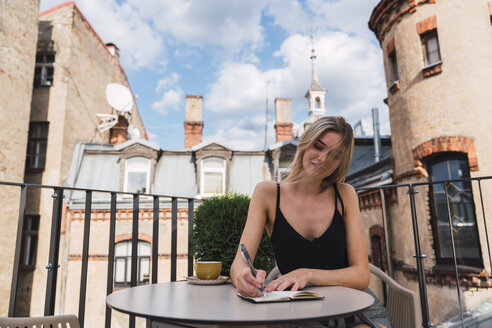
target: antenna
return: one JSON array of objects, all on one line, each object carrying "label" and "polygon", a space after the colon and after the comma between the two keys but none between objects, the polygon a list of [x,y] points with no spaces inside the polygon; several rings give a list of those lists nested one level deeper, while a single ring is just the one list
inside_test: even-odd
[{"label": "antenna", "polygon": [[[133,106],[133,96],[130,90],[126,87],[120,84],[114,83],[109,83],[106,88],[106,97],[107,101],[111,107],[121,114],[125,114],[129,115],[131,110]],[[111,128],[117,124],[118,120],[118,115],[114,114],[98,113],[95,115],[101,120],[97,127],[101,133]]]}]

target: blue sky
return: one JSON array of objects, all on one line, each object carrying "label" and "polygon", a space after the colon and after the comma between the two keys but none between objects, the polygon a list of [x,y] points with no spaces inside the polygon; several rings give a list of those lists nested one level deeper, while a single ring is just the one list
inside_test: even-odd
[{"label": "blue sky", "polygon": [[[308,114],[308,104],[304,96],[311,83],[311,50],[313,43],[316,50],[319,81],[326,90],[326,107],[328,115],[343,115],[352,125],[361,119],[371,122],[371,107],[379,107],[382,133],[390,134],[388,110],[383,101],[387,94],[383,68],[382,53],[378,42],[367,26],[368,19],[379,0],[205,0],[77,0],[76,4],[104,42],[112,42],[119,47],[121,64],[125,70],[150,139],[164,149],[184,149],[185,95],[199,95],[204,97],[203,117],[204,121],[203,142],[216,141],[234,149],[254,150],[263,148],[267,85],[266,81],[270,81],[268,89],[268,143],[274,143],[274,98],[289,96],[292,100],[292,117],[294,124],[303,122]],[[41,12],[65,1],[41,0]],[[313,42],[310,36],[313,30]]]}]

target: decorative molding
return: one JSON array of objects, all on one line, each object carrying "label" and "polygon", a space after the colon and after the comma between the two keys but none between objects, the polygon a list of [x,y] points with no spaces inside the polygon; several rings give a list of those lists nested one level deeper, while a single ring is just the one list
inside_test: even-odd
[{"label": "decorative molding", "polygon": [[[358,194],[360,210],[369,210],[375,208],[381,208],[381,198],[379,190],[372,190],[364,192]],[[384,192],[386,204],[398,204],[396,189],[392,188],[390,189],[384,189]]]},{"label": "decorative molding", "polygon": [[[127,241],[132,240],[132,234],[128,233],[124,233],[126,234],[122,234],[115,236],[115,244],[123,241]],[[144,233],[139,233],[138,236],[138,240],[147,242],[152,243],[152,236],[149,235]]]},{"label": "decorative molding", "polygon": [[[385,35],[391,28],[394,24],[400,22],[405,15],[416,13],[418,6],[429,4],[434,4],[436,0],[410,0],[406,1],[402,0],[382,0],[374,9],[370,18],[369,27],[375,34],[381,44]],[[390,19],[391,15],[394,11],[394,16]],[[409,4],[404,8],[405,3]]]},{"label": "decorative molding", "polygon": [[[101,221],[110,220],[110,209],[91,209],[91,221]],[[116,209],[116,220],[133,220],[133,209]],[[83,221],[85,218],[85,209],[80,209],[74,210],[69,208],[68,211],[71,215],[73,221]],[[153,208],[147,209],[139,209],[139,220],[153,220]],[[159,220],[170,220],[172,217],[172,208],[159,208]],[[187,220],[188,218],[188,209],[182,208],[178,208],[178,220],[182,219]]]},{"label": "decorative molding", "polygon": [[431,139],[419,145],[412,150],[412,153],[414,161],[414,171],[416,170],[425,173],[424,177],[427,177],[427,173],[423,166],[422,160],[431,155],[443,152],[459,152],[467,154],[469,163],[470,171],[477,171],[479,170],[475,144],[473,139],[463,136],[443,136]]},{"label": "decorative molding", "polygon": [[437,20],[436,16],[431,16],[417,23],[417,31],[420,36],[421,36],[429,32],[433,31],[437,29]]}]

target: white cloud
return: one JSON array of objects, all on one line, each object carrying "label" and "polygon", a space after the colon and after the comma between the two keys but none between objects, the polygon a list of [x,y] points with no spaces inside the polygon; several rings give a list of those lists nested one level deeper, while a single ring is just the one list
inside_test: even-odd
[{"label": "white cloud", "polygon": [[159,91],[163,89],[171,87],[175,85],[179,82],[180,76],[178,73],[174,72],[172,72],[168,77],[161,79],[157,82],[157,85],[155,91]]},{"label": "white cloud", "polygon": [[[119,4],[114,0],[107,0],[103,1],[93,0],[79,0],[75,3],[80,10],[100,37],[106,43],[111,42],[117,45],[120,50],[120,56],[123,67],[136,70],[141,68],[162,69],[167,65],[166,52],[163,37],[155,32],[150,24],[141,16],[135,8],[128,5],[127,3]],[[51,8],[65,1],[58,0],[41,0],[41,11]]]},{"label": "white cloud", "polygon": [[[252,64],[240,63],[226,63],[220,69],[216,80],[210,87],[209,92],[205,97],[205,110],[211,113],[213,124],[218,127],[214,136],[219,139],[233,141],[249,149],[263,149],[263,142],[264,128],[266,85],[265,80],[272,81],[269,91],[269,101],[270,115],[274,115],[273,101],[274,97],[290,97],[292,101],[292,116],[294,121],[298,122],[308,118],[308,104],[304,96],[311,83],[310,37],[296,34],[286,39],[275,55],[282,59],[284,68],[262,71]],[[327,115],[343,115],[354,125],[360,118],[371,119],[371,107],[380,107],[382,128],[388,127],[387,110],[382,102],[386,95],[381,56],[379,48],[369,40],[360,36],[331,31],[319,35],[317,45],[317,57],[316,64],[320,83],[327,90],[326,99]],[[269,126],[269,134],[273,135],[272,122]],[[244,138],[235,138],[234,135],[243,134]]]},{"label": "white cloud", "polygon": [[231,1],[215,0],[202,1],[198,0],[164,1],[146,0],[128,0],[128,4],[136,8],[143,17],[152,21],[155,29],[164,34],[170,36],[176,41],[185,45],[203,47],[217,46],[221,49],[220,54],[228,56],[238,54],[244,51],[252,51],[262,44],[264,31],[261,25],[261,13],[268,0]]},{"label": "white cloud", "polygon": [[183,101],[183,91],[179,88],[175,88],[177,89],[172,89],[165,92],[160,100],[156,101],[157,102],[152,103],[151,107],[155,110],[164,115],[166,115],[170,109],[174,111],[179,110],[179,109]]}]

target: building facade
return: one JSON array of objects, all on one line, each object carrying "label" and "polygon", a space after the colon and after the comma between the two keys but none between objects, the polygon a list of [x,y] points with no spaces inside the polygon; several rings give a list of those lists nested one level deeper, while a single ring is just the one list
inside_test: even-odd
[{"label": "building facade", "polygon": [[[448,0],[396,1],[382,0],[375,8],[368,23],[381,45],[386,76],[393,151],[393,175],[395,183],[413,183],[490,176],[492,156],[489,144],[489,124],[492,120],[489,85],[492,80],[492,39],[491,28],[492,4],[485,0],[470,1]],[[484,220],[481,209],[481,192],[485,195],[492,194],[492,184],[484,180],[480,190],[476,182],[455,182],[445,186],[441,184],[419,188],[416,196],[417,214],[423,251],[428,256],[424,262],[429,282],[428,289],[431,321],[438,322],[458,312],[456,289],[447,287],[452,284],[454,269],[446,199],[451,203],[452,230],[456,245],[458,267],[463,284],[463,304],[465,311],[492,297],[492,293],[487,289],[472,290],[472,288],[490,287],[489,280],[476,278],[483,272],[482,276],[491,275]],[[399,205],[389,209],[390,217],[391,257],[395,267],[395,277],[403,284],[417,290],[413,244],[411,236],[412,226],[408,213],[409,203],[405,190],[399,190],[394,200]],[[485,202],[485,213],[490,213],[491,205]]]},{"label": "building facade", "polygon": [[[26,155],[30,111],[38,34],[39,1],[31,1],[24,3],[13,1],[0,1],[0,70],[0,116],[0,181],[24,182],[24,166]],[[0,263],[2,263],[0,270],[0,316],[6,315],[9,307],[9,292],[11,284],[14,253],[15,235],[12,231],[17,231],[17,225],[19,213],[19,195],[18,188],[1,186],[2,197],[0,203],[3,213],[0,219],[0,224],[3,228],[0,232]]]},{"label": "building facade", "polygon": [[[1,161],[3,166],[8,164],[9,176],[1,175],[0,180],[47,185],[64,185],[70,169],[74,147],[79,142],[121,143],[130,138],[128,126],[132,127],[133,136],[138,135],[146,138],[146,133],[134,100],[133,109],[128,112],[116,112],[106,101],[106,86],[111,83],[117,83],[130,88],[125,73],[119,63],[117,47],[113,44],[104,44],[74,3],[68,2],[39,14],[39,1],[29,2],[28,8],[9,2],[2,2],[1,34],[8,47],[2,47],[2,64],[0,74],[2,88],[2,112],[7,119],[0,122],[9,126],[2,131],[1,139],[3,147],[0,154],[7,159]],[[16,315],[42,315],[44,311],[44,297],[46,286],[46,278],[52,210],[52,189],[28,188],[24,220],[20,269],[17,290]],[[19,195],[19,188],[12,188],[12,195],[3,199],[13,215],[5,224],[9,225],[15,222],[15,228],[3,230],[9,233],[3,240],[13,240],[2,244],[8,247],[8,251],[2,252],[2,263],[9,263],[1,274],[9,279],[1,279],[4,284],[2,300],[8,300],[12,271],[14,236],[10,231],[17,231]],[[102,114],[113,118],[117,124],[110,130],[101,130],[100,117],[95,114]],[[8,301],[0,309],[6,315],[8,308]],[[121,133],[122,126],[126,133]]]}]

